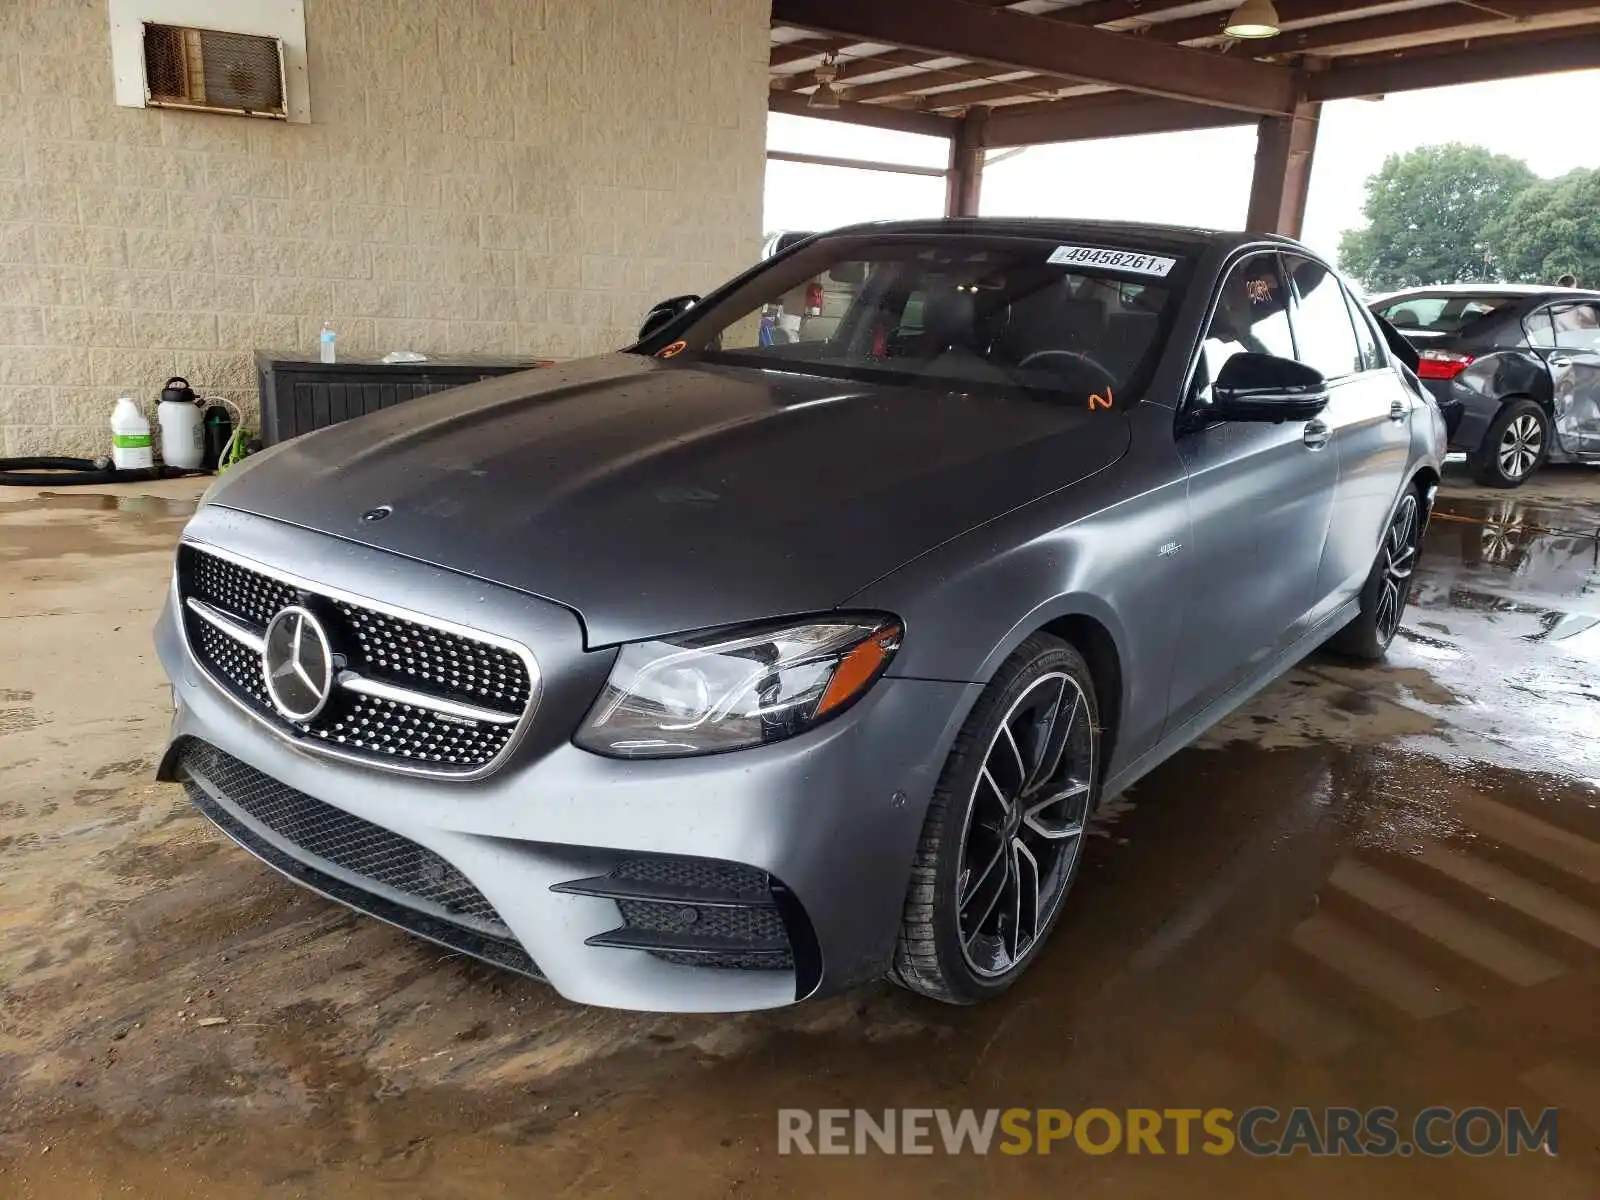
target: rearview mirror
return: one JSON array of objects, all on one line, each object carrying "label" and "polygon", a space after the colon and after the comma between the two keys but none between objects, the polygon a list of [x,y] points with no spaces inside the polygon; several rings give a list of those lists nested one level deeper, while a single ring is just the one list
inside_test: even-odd
[{"label": "rearview mirror", "polygon": [[650,337],[688,310],[702,298],[698,295],[686,294],[673,297],[658,303],[649,310],[640,327],[638,334],[638,340],[642,341]]},{"label": "rearview mirror", "polygon": [[1234,355],[1224,364],[1212,389],[1212,402],[1205,410],[1207,417],[1224,420],[1277,422],[1310,419],[1325,409],[1329,398],[1325,379],[1320,372],[1295,360],[1269,355],[1245,352]]}]

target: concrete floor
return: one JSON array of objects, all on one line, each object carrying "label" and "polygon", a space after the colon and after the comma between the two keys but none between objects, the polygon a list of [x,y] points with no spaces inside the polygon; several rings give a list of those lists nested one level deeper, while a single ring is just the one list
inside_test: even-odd
[{"label": "concrete floor", "polygon": [[[1315,657],[1113,805],[1053,943],[1027,979],[998,1004],[970,1011],[929,1005],[884,986],[774,1014],[692,1019],[575,1009],[540,986],[461,960],[294,888],[216,835],[174,788],[150,782],[168,711],[148,632],[168,578],[170,549],[198,489],[186,481],[117,495],[0,493],[0,1194],[18,1196],[778,1196],[969,1197],[1006,1191],[1119,1197],[1328,1195],[1571,1198],[1600,1192],[1600,810],[1600,599],[1600,476],[1554,469],[1511,496],[1452,481],[1428,538],[1414,605],[1388,666],[1364,671]],[[1561,1154],[1473,1159],[1088,1156],[1068,1148],[1048,1157],[777,1157],[778,1107],[1232,1107],[1259,1105],[1561,1106]]]}]

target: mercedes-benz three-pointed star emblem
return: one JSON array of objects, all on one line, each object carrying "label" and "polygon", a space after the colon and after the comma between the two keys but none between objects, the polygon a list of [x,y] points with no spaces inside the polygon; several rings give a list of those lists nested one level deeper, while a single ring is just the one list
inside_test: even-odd
[{"label": "mercedes-benz three-pointed star emblem", "polygon": [[304,723],[313,720],[326,705],[332,692],[334,660],[326,632],[314,614],[301,606],[291,606],[278,611],[267,627],[262,655],[263,674],[268,696],[279,713],[290,721]]}]

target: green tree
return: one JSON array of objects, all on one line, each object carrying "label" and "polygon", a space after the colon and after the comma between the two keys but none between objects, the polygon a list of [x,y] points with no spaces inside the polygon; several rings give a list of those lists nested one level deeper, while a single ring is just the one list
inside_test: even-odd
[{"label": "green tree", "polygon": [[1600,282],[1600,170],[1579,169],[1557,179],[1539,181],[1518,195],[1490,231],[1496,260],[1508,278],[1520,281],[1549,283],[1570,272],[1588,287]]},{"label": "green tree", "polygon": [[1490,235],[1515,198],[1537,181],[1535,175],[1521,160],[1493,153],[1482,147],[1454,143],[1425,147],[1388,157],[1379,171],[1367,180],[1366,227],[1345,232],[1340,245],[1340,265],[1374,292],[1439,283],[1501,279]]}]

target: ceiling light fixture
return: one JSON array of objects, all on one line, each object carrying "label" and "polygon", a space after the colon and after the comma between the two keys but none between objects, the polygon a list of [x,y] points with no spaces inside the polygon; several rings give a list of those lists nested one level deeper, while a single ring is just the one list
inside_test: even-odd
[{"label": "ceiling light fixture", "polygon": [[1280,20],[1272,0],[1245,0],[1233,12],[1223,30],[1227,36],[1243,39],[1259,39],[1275,37],[1280,33]]},{"label": "ceiling light fixture", "polygon": [[831,52],[824,56],[823,62],[813,71],[817,86],[808,99],[807,106],[814,109],[834,110],[839,107],[839,92],[833,85],[838,73],[835,56]]}]

